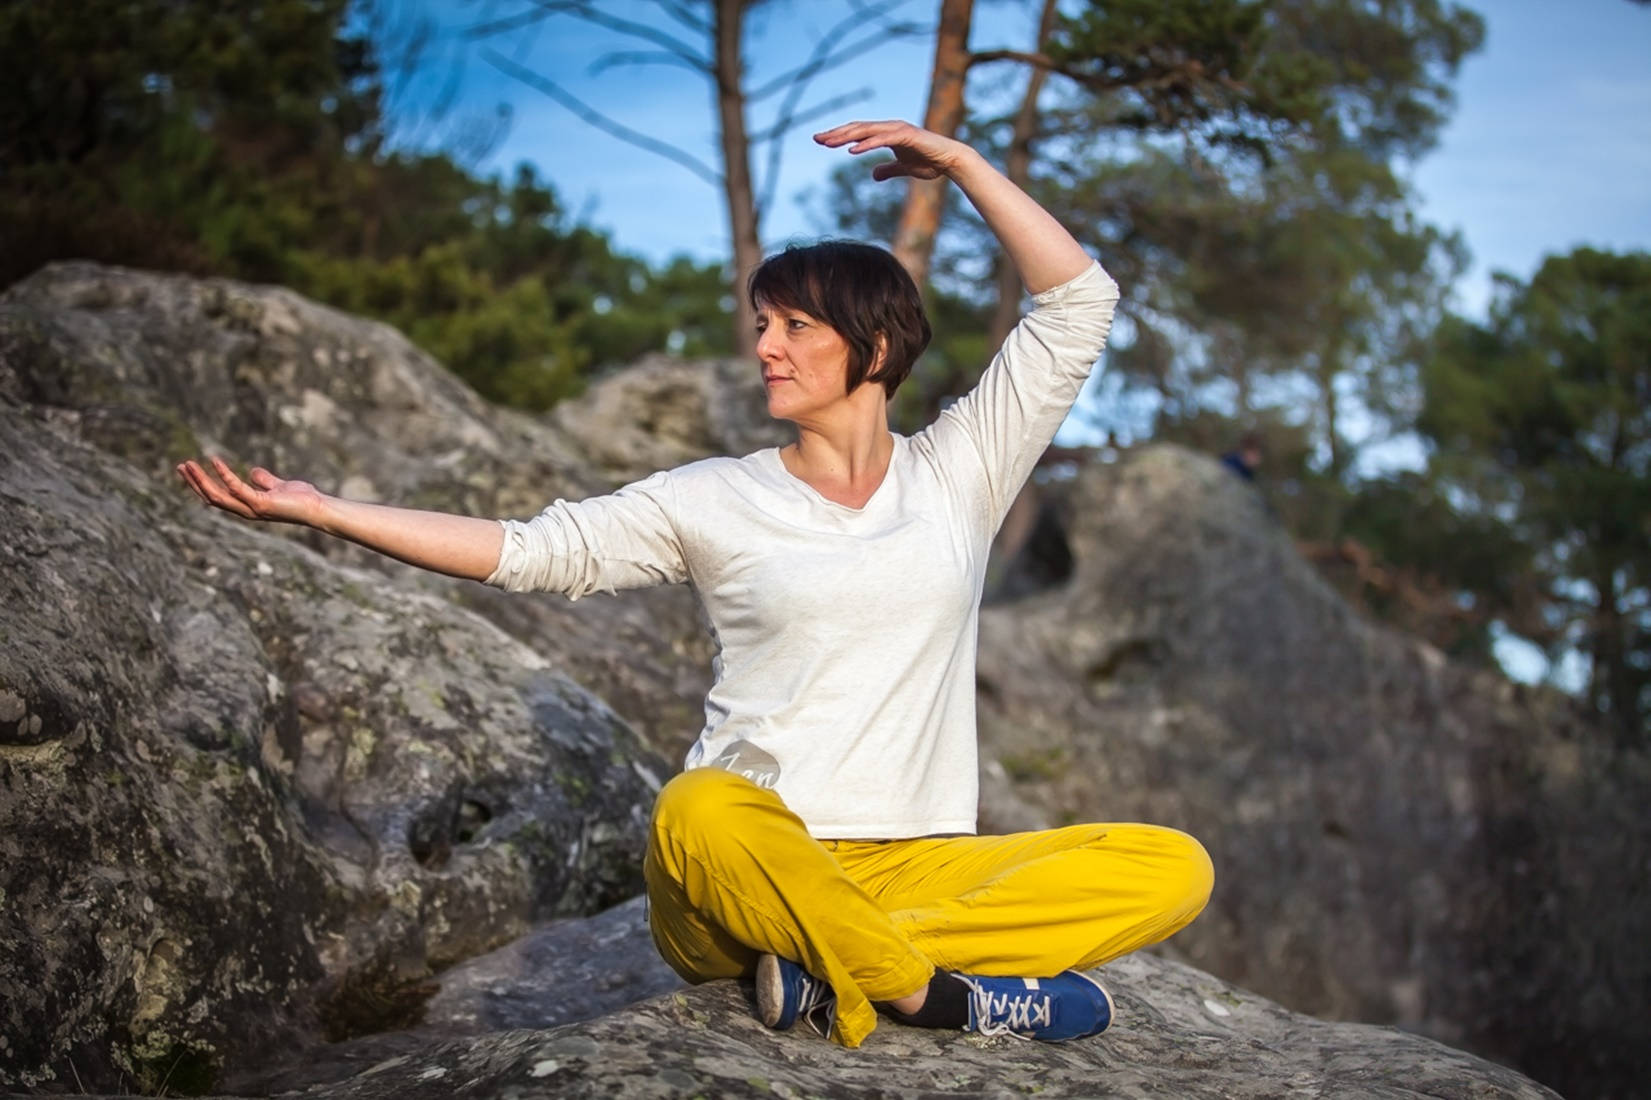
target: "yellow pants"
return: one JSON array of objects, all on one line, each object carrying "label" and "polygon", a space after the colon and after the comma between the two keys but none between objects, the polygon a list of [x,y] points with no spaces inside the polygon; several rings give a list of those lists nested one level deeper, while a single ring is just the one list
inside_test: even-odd
[{"label": "yellow pants", "polygon": [[898,999],[925,987],[936,967],[979,975],[1047,977],[1069,968],[1088,968],[1163,940],[1191,922],[1207,902],[1213,881],[1211,860],[1196,839],[1172,829],[1140,824],[1094,824],[1001,836],[964,836],[885,841],[817,841],[775,793],[721,769],[707,767],[679,774],[663,787],[655,805],[644,866],[652,937],[668,965],[689,982],[751,975],[760,954],[771,953],[798,962],[811,974],[828,982],[838,998],[834,1040],[856,1047],[877,1025],[873,1002]]}]

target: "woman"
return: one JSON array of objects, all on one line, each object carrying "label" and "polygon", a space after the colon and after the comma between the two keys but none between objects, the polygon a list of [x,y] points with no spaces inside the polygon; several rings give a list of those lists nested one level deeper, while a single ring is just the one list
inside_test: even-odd
[{"label": "woman", "polygon": [[888,148],[896,159],[873,168],[875,179],[948,177],[962,189],[1015,264],[1036,303],[975,389],[910,439],[888,431],[887,402],[930,338],[917,287],[886,251],[842,241],[791,249],[766,261],[750,278],[769,413],[796,425],[797,442],[737,459],[716,458],[656,474],[605,497],[554,504],[529,523],[450,516],[340,500],[255,467],[247,484],[215,458],[216,479],[192,461],[178,471],[206,502],[245,517],[303,523],[423,567],[514,590],[549,589],[577,598],[590,592],[686,580],[698,589],[719,644],[704,731],[655,804],[644,867],[653,937],[665,960],[688,981],[756,975],[759,1017],[777,1029],[803,1018],[845,1046],[858,1046],[883,1012],[904,1023],[1053,1040],[1097,1034],[1111,1022],[1112,1001],[1085,969],[1170,936],[1197,916],[1211,891],[1211,862],[1197,841],[1174,830],[1135,824],[1086,825],[1001,837],[976,837],[975,656],[978,610],[991,538],[1103,349],[1118,295],[1116,285],[1053,218],[968,146],[902,122],[853,122],[815,135],[819,143],[858,154]]}]

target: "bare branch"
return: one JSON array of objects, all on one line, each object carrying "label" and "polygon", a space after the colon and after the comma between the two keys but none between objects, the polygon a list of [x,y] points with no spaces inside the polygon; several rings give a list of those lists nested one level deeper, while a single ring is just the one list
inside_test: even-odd
[{"label": "bare branch", "polygon": [[935,33],[934,27],[917,29],[915,23],[893,23],[883,22],[888,11],[897,6],[902,6],[907,0],[900,0],[895,4],[871,3],[866,0],[849,0],[849,7],[861,19],[882,22],[885,30],[894,31],[898,29],[904,32],[913,29],[925,36]]},{"label": "bare branch", "polygon": [[467,27],[459,28],[457,33],[467,38],[481,38],[509,32],[543,20],[553,13],[532,9],[512,15],[474,24]]},{"label": "bare branch", "polygon": [[651,42],[676,55],[703,71],[712,72],[714,67],[709,59],[695,52],[692,46],[655,27],[615,16],[599,10],[585,0],[533,0],[539,9],[548,14],[568,14],[614,31]]},{"label": "bare branch", "polygon": [[687,68],[701,75],[705,75],[704,70],[683,60],[677,55],[664,51],[616,51],[602,55],[593,62],[588,71],[590,75],[596,75],[608,69],[623,65],[664,64]]},{"label": "bare branch", "polygon": [[[853,4],[853,11],[820,37],[808,61],[789,75],[769,82],[764,88],[787,87],[787,93],[774,124],[760,136],[754,134],[750,141],[766,140],[768,144],[764,178],[757,204],[759,218],[771,208],[777,186],[781,155],[780,138],[798,124],[797,106],[809,83],[821,71],[889,40],[896,35],[885,31],[834,52],[831,45],[843,34],[867,21],[877,19],[906,0],[883,0],[868,6]],[[839,105],[828,102],[810,110],[809,117],[816,117],[826,109]],[[761,97],[765,92],[761,89],[746,96],[748,102]],[[855,102],[868,96],[854,92]]]},{"label": "bare branch", "polygon": [[693,30],[709,35],[712,31],[710,24],[695,14],[686,4],[672,0],[654,0],[655,3],[674,19]]},{"label": "bare branch", "polygon": [[724,180],[716,171],[686,151],[631,129],[597,111],[552,81],[521,66],[491,49],[483,49],[482,57],[497,68],[545,94],[580,117],[584,121],[621,140],[680,164],[711,185],[720,189]]},{"label": "bare branch", "polygon": [[885,24],[881,29],[851,44],[832,50],[833,43],[843,33],[902,4],[906,0],[885,0],[867,8],[858,8],[821,37],[811,58],[801,66],[773,78],[759,87],[748,92],[746,98],[748,102],[755,102],[791,86],[797,81],[810,79],[820,72],[857,57],[868,50],[896,38],[914,36],[923,33],[923,29],[914,23]]},{"label": "bare branch", "polygon": [[804,111],[784,115],[769,129],[749,135],[752,144],[767,140],[768,144],[764,183],[757,209],[760,217],[771,210],[778,179],[781,145],[779,139],[792,130],[814,119],[848,105],[872,98],[873,94],[870,88],[862,88],[853,92],[845,93],[822,102]]},{"label": "bare branch", "polygon": [[1053,72],[1063,72],[1062,67],[1056,62],[1045,54],[1011,49],[996,49],[970,52],[968,62],[970,66],[1004,60],[1015,61]]},{"label": "bare branch", "polygon": [[780,120],[768,128],[749,135],[752,142],[771,141],[823,115],[843,107],[872,98],[874,94],[870,88],[863,88],[850,92],[844,93]]}]

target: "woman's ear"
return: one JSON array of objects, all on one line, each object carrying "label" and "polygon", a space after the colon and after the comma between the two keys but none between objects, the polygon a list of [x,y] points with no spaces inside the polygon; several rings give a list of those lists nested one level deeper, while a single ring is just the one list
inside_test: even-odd
[{"label": "woman's ear", "polygon": [[889,349],[889,343],[886,333],[879,331],[876,335],[876,348],[872,367],[867,373],[868,379],[880,375],[887,360]]}]

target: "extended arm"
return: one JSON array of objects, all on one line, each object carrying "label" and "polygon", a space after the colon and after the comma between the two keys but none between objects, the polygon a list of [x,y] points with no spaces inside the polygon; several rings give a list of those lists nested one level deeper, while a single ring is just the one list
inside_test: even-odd
[{"label": "extended arm", "polygon": [[220,458],[209,460],[216,477],[193,459],[177,466],[180,476],[204,502],[244,518],[301,524],[348,540],[404,562],[436,572],[481,581],[493,573],[499,561],[505,529],[494,520],[351,501],[322,494],[311,483],[281,479],[261,467],[252,468],[245,482]]},{"label": "extended arm", "polygon": [[897,160],[875,166],[873,176],[880,181],[906,175],[928,180],[948,176],[964,192],[1013,261],[1028,291],[1034,295],[1063,284],[1085,271],[1094,262],[1061,224],[973,148],[902,121],[850,122],[814,136],[817,142],[833,148],[848,145],[850,153],[859,154],[882,148],[892,151]]}]

